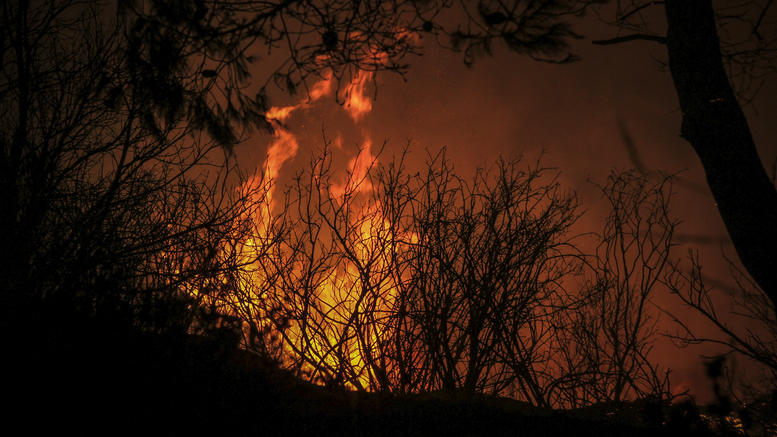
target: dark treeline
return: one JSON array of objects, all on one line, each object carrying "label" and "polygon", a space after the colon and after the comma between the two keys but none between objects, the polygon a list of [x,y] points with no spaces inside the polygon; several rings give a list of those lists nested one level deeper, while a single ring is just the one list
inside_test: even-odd
[{"label": "dark treeline", "polygon": [[[547,417],[554,408],[622,410],[635,401],[648,412],[623,426],[669,426],[677,432],[701,431],[710,423],[721,432],[733,431],[725,416],[736,412],[748,430],[767,432],[774,403],[765,402],[777,368],[774,313],[768,296],[742,271],[735,291],[745,315],[761,324],[766,335],[732,328],[713,303],[697,258],[686,273],[671,253],[677,221],[670,215],[671,178],[654,179],[636,171],[612,174],[599,188],[610,208],[598,232],[575,235],[575,223],[582,213],[574,193],[559,185],[557,171],[517,159],[503,159],[469,177],[458,175],[444,153],[430,156],[420,170],[411,170],[404,157],[373,163],[368,171],[338,185],[326,146],[287,188],[242,172],[231,150],[247,136],[273,128],[264,115],[269,107],[264,86],[249,96],[249,46],[289,44],[290,58],[268,79],[289,92],[305,92],[307,80],[330,71],[338,81],[347,81],[361,70],[405,72],[404,57],[418,50],[401,30],[445,34],[470,62],[490,48],[493,26],[512,26],[514,18],[481,2],[467,21],[487,26],[447,30],[434,19],[452,6],[446,3],[256,2],[85,2],[56,0],[4,2],[0,10],[0,235],[3,338],[25,406],[48,405],[41,397],[74,402],[66,393],[87,392],[93,399],[87,405],[116,420],[137,413],[138,405],[126,399],[111,410],[99,400],[145,395],[145,420],[174,403],[175,420],[187,417],[187,399],[198,405],[196,414],[229,417],[232,426],[256,410],[293,421],[309,402],[342,406],[341,414],[322,408],[332,421],[369,420],[374,410],[354,411],[353,398],[379,404],[403,418],[416,414],[389,401],[401,398],[425,414],[442,404],[454,411],[508,411],[505,427],[518,426],[512,408],[530,406],[539,418],[530,425],[563,429],[577,419],[553,425]],[[653,297],[667,289],[719,327],[721,339],[700,339],[678,319],[684,342],[714,341],[765,366],[772,380],[749,395],[748,409],[722,382],[722,370],[710,370],[718,398],[716,415],[704,422],[692,408],[672,410],[668,373],[651,354],[659,316]],[[523,13],[534,26],[500,34],[511,49],[548,62],[572,61],[565,40],[574,35],[563,19],[599,2],[550,1]],[[492,410],[475,401],[505,396],[521,402]],[[377,427],[376,423],[344,428],[355,433]]]}]

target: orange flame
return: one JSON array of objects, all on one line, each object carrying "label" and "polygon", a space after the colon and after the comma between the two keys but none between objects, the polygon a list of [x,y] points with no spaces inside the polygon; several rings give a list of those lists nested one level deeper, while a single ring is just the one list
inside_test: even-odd
[{"label": "orange flame", "polygon": [[285,122],[288,117],[290,116],[293,111],[300,107],[299,103],[298,105],[295,105],[283,107],[273,107],[268,111],[266,112],[265,116],[267,119],[279,122]]},{"label": "orange flame", "polygon": [[[265,115],[275,129],[263,165],[262,177],[256,176],[247,182],[243,188],[264,188],[259,192],[265,197],[262,208],[253,219],[257,229],[257,235],[241,243],[238,248],[249,282],[239,285],[242,298],[262,300],[270,282],[256,262],[256,248],[260,248],[262,240],[270,238],[273,206],[273,183],[281,173],[283,166],[297,155],[300,146],[298,138],[284,125],[296,111],[309,108],[313,102],[333,94],[333,74],[328,72],[310,88],[307,98],[289,106],[272,107]],[[353,307],[359,303],[348,297],[349,290],[361,289],[365,285],[354,264],[341,265],[316,287],[323,304],[333,309],[337,308],[349,313],[357,313],[366,309]],[[349,160],[342,184],[333,184],[330,188],[330,196],[343,199],[346,193],[369,195],[373,188],[368,178],[369,170],[376,161],[369,134],[364,132],[364,141],[357,154]],[[362,210],[357,218],[359,238],[356,244],[356,254],[359,262],[366,262],[378,252],[394,250],[393,246],[380,246],[381,239],[388,231],[388,224],[380,212],[380,204],[373,203]],[[344,89],[344,108],[356,124],[372,109],[372,101],[368,93],[368,84],[374,77],[374,72],[361,70]],[[368,387],[371,378],[366,356],[384,334],[381,328],[377,327],[369,334],[368,345],[360,344],[353,337],[345,347],[346,355],[339,358],[344,359],[358,372],[356,377],[363,387]],[[385,311],[390,305],[398,286],[388,277],[370,285],[378,288],[386,297],[381,308],[373,308],[373,311]],[[325,340],[307,339],[311,352],[333,368],[338,366],[332,354],[327,354]],[[292,326],[286,331],[289,341],[303,341],[298,327]],[[335,137],[334,146],[342,151],[342,136]],[[384,54],[375,52],[374,59],[383,59]],[[259,325],[269,324],[270,320],[256,320]],[[390,259],[389,254],[380,253],[379,258]],[[334,310],[331,316],[336,323],[347,320],[338,321]],[[382,265],[376,267],[383,270],[385,261],[376,261]],[[261,256],[275,256],[270,253]]]},{"label": "orange flame", "polygon": [[309,93],[311,101],[315,101],[323,97],[331,95],[332,91],[333,80],[331,71],[327,71],[324,76],[323,79],[315,83],[311,88]]},{"label": "orange flame", "polygon": [[265,163],[265,177],[269,180],[274,181],[277,177],[283,164],[290,159],[296,156],[299,146],[298,142],[295,136],[285,129],[276,129],[274,135],[274,139],[269,148],[267,153],[267,157]]},{"label": "orange flame", "polygon": [[345,181],[341,184],[333,184],[330,188],[330,192],[333,197],[338,199],[342,199],[346,192],[368,194],[372,189],[372,185],[368,178],[368,172],[377,160],[377,159],[372,153],[371,149],[372,143],[368,137],[362,146],[356,156],[349,161],[347,173],[345,177]]},{"label": "orange flame", "polygon": [[[323,78],[317,82],[311,87],[307,101],[301,101],[297,104],[283,107],[271,107],[264,116],[272,122],[274,130],[273,140],[269,146],[264,166],[265,180],[267,184],[272,184],[277,178],[284,163],[296,156],[299,146],[297,139],[283,124],[296,110],[309,107],[311,103],[331,94],[332,90],[332,72],[326,72]],[[267,191],[268,203],[272,204],[273,188],[269,185]]]},{"label": "orange flame", "polygon": [[[297,138],[283,125],[295,111],[308,107],[312,102],[332,94],[334,78],[330,72],[310,88],[308,101],[301,101],[294,105],[283,107],[273,107],[265,116],[273,122],[275,130],[264,165],[266,206],[256,218],[260,234],[257,238],[267,238],[270,227],[273,196],[272,182],[277,179],[284,164],[296,156],[299,146]],[[345,265],[332,272],[316,289],[323,305],[343,310],[346,314],[364,310],[352,307],[357,303],[346,297],[350,290],[361,289],[363,285],[355,265]],[[330,194],[337,198],[343,198],[346,192],[368,194],[372,189],[368,176],[369,170],[376,160],[371,149],[372,142],[366,133],[366,138],[357,155],[350,159],[343,184],[334,184],[330,189]],[[320,357],[324,364],[332,368],[338,368],[337,359],[345,359],[353,369],[358,369],[358,379],[362,387],[368,387],[370,378],[368,365],[363,355],[365,347],[352,338],[346,346],[347,356],[336,357],[328,353],[326,343],[332,343],[336,339],[307,339],[309,353]],[[372,102],[367,93],[368,82],[373,79],[373,72],[361,71],[345,88],[345,101],[344,108],[356,123],[372,109]],[[378,230],[385,220],[373,209],[363,211],[357,221],[369,217],[359,228],[360,239],[357,253],[363,263],[368,258],[378,236],[372,234]],[[294,325],[286,331],[290,342],[302,341],[302,333]],[[267,280],[258,270],[251,275],[251,280],[260,283]],[[375,331],[370,334],[369,344],[376,344],[383,333]],[[334,141],[335,147],[342,150],[342,138],[339,134]],[[378,284],[384,290],[390,290],[395,287],[386,284]],[[250,249],[255,242],[247,240],[246,247]],[[243,295],[254,295],[249,291],[243,290]],[[340,322],[346,322],[344,314]],[[332,316],[335,323],[337,316]],[[381,223],[371,223],[376,220]]]},{"label": "orange flame", "polygon": [[357,121],[363,116],[372,110],[372,103],[366,92],[368,83],[373,79],[373,73],[369,71],[361,70],[358,74],[345,88],[345,108],[350,114],[354,121]]}]

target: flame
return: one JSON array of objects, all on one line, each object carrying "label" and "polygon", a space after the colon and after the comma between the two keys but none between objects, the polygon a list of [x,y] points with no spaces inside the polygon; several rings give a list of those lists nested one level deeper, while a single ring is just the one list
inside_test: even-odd
[{"label": "flame", "polygon": [[343,140],[342,135],[340,135],[338,134],[333,141],[332,144],[336,149],[341,150],[343,149]]},{"label": "flame", "polygon": [[268,150],[265,165],[265,177],[269,180],[276,180],[284,163],[290,159],[296,156],[299,148],[298,142],[295,136],[285,129],[276,129],[273,140]]},{"label": "flame", "polygon": [[364,115],[372,110],[372,102],[367,93],[367,85],[373,78],[374,73],[369,71],[361,70],[357,75],[345,88],[344,94],[345,96],[345,108],[350,114],[354,121],[359,121]]},{"label": "flame", "polygon": [[[321,304],[326,306],[334,330],[325,337],[304,338],[300,326],[292,326],[285,332],[289,342],[306,343],[308,358],[319,361],[325,367],[333,369],[340,368],[344,359],[352,369],[358,369],[355,378],[364,389],[370,386],[371,375],[364,354],[377,343],[382,334],[381,330],[372,330],[365,341],[360,343],[345,332],[337,332],[338,328],[348,330],[347,318],[366,310],[352,296],[367,285],[354,264],[350,263],[329,273],[316,290]],[[284,164],[296,156],[300,143],[284,124],[297,111],[308,107],[314,102],[333,93],[333,77],[330,72],[309,89],[309,100],[285,107],[273,107],[265,116],[272,121],[275,131],[264,164],[264,181],[267,185],[265,203],[269,206],[262,210],[256,219],[260,234],[257,238],[267,238],[270,227],[273,198],[272,181],[277,179]],[[346,192],[367,195],[373,190],[368,178],[369,170],[376,160],[372,150],[372,141],[365,131],[365,139],[357,154],[349,160],[343,183],[330,186],[330,195],[343,201]],[[344,89],[345,100],[343,107],[357,124],[372,109],[372,102],[367,92],[368,83],[373,79],[373,73],[361,70]],[[359,237],[356,250],[359,262],[364,263],[374,251],[375,241],[385,222],[374,205],[360,212],[356,220],[363,222],[358,226]],[[343,348],[345,355],[337,357],[330,353],[331,344],[337,341],[342,335],[346,338]],[[269,280],[258,270],[251,275],[251,281],[260,285],[255,288],[264,289],[261,283]],[[368,284],[391,296],[393,286],[384,282],[380,284]],[[343,137],[338,134],[334,141],[334,147],[342,150]],[[244,248],[251,249],[257,245],[255,241],[247,241]],[[256,293],[243,291],[244,295],[256,297]],[[349,379],[354,381],[354,374]]]},{"label": "flame", "polygon": [[273,107],[268,111],[266,112],[265,117],[272,121],[281,122],[285,122],[292,112],[300,107],[299,103],[298,105],[295,105],[283,107]]},{"label": "flame", "polygon": [[282,124],[298,109],[308,108],[312,103],[324,97],[331,95],[332,91],[332,71],[327,71],[322,78],[311,87],[308,99],[293,105],[281,107],[272,107],[266,112],[265,117],[270,120],[274,129],[273,140],[269,146],[264,166],[265,181],[268,185],[266,194],[268,203],[272,206],[273,192],[272,182],[276,180],[284,163],[295,157],[299,149],[299,144],[295,136]]},{"label": "flame", "polygon": [[332,92],[333,79],[331,71],[327,71],[324,75],[323,79],[315,83],[311,88],[309,93],[310,95],[310,100],[313,101],[319,100],[320,98],[330,96]]},{"label": "flame", "polygon": [[408,43],[411,45],[419,46],[421,43],[421,35],[414,31],[410,30],[406,28],[397,28],[395,31],[395,37],[397,41],[402,42]]},{"label": "flame", "polygon": [[[375,352],[384,334],[384,329],[376,325],[359,341],[352,334],[338,333],[338,329],[349,330],[346,318],[369,311],[380,313],[390,308],[398,287],[393,276],[365,277],[356,264],[372,263],[370,268],[388,272],[394,242],[386,238],[391,226],[381,213],[381,205],[372,200],[353,217],[358,235],[355,245],[355,259],[335,266],[315,288],[331,326],[324,337],[305,338],[299,325],[292,324],[285,330],[286,342],[306,343],[311,360],[317,360],[327,368],[340,368],[344,359],[356,373],[349,380],[368,389],[375,376],[366,357]],[[262,251],[262,244],[273,239],[274,183],[282,172],[284,165],[296,156],[300,147],[298,139],[285,124],[297,112],[311,107],[314,102],[333,94],[334,74],[328,72],[309,88],[307,97],[289,106],[272,107],[265,115],[275,130],[260,171],[246,182],[240,189],[257,191],[257,196],[264,196],[261,209],[252,217],[243,217],[255,224],[256,234],[233,247],[241,263],[243,281],[239,284],[234,304],[237,308],[245,305],[240,299],[248,299],[260,302],[275,282],[259,264],[258,257],[273,259],[279,255]],[[365,132],[358,153],[349,160],[342,183],[329,186],[331,197],[345,202],[346,193],[368,196],[373,189],[368,173],[376,161],[369,132]],[[343,89],[343,108],[357,125],[373,107],[368,91],[369,82],[374,79],[374,72],[360,70]],[[384,297],[374,308],[367,308],[353,297],[369,287]],[[331,345],[343,338],[342,355],[338,357],[331,354]],[[389,59],[386,53],[376,51],[370,55],[376,63]],[[267,315],[258,314],[256,323],[261,326],[272,325]],[[343,150],[343,138],[338,134],[332,144],[339,150]],[[287,344],[285,352],[294,353]]]},{"label": "flame", "polygon": [[333,184],[330,188],[330,192],[333,197],[343,201],[346,193],[356,193],[369,194],[372,189],[372,185],[368,177],[368,173],[371,168],[378,159],[372,154],[371,148],[372,144],[371,140],[367,138],[355,157],[350,160],[344,182],[341,184]]}]

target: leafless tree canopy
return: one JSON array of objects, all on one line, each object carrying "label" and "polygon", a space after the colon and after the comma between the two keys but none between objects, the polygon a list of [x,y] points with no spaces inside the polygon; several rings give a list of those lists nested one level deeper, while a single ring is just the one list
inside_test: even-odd
[{"label": "leafless tree canopy", "polygon": [[257,221],[257,237],[244,249],[252,260],[223,306],[246,322],[246,342],[312,381],[362,390],[409,393],[439,390],[512,396],[540,406],[579,406],[604,401],[669,396],[668,375],[654,365],[649,355],[655,332],[655,310],[650,302],[666,264],[674,223],[667,217],[668,193],[660,186],[654,187],[634,175],[614,176],[603,189],[614,208],[601,237],[601,253],[585,255],[569,230],[579,216],[575,196],[562,189],[553,170],[515,160],[500,160],[493,168],[479,170],[471,180],[457,175],[444,154],[431,156],[421,172],[409,172],[402,157],[384,164],[373,163],[369,172],[341,182],[332,174],[331,157],[325,149],[287,190],[283,200]]},{"label": "leafless tree canopy", "polygon": [[[217,286],[221,273],[238,268],[237,263],[216,263],[216,255],[225,240],[245,234],[250,228],[240,218],[253,208],[262,195],[258,192],[236,194],[232,187],[240,177],[235,171],[234,161],[224,154],[217,134],[204,135],[198,117],[183,118],[174,100],[164,100],[164,84],[152,76],[139,74],[135,59],[127,54],[133,43],[125,36],[129,29],[90,5],[64,2],[10,2],[2,4],[0,50],[4,68],[0,71],[0,185],[3,253],[14,254],[2,268],[3,298],[11,315],[19,308],[36,300],[109,319],[127,319],[151,329],[191,329],[198,316],[198,298],[187,291],[195,288],[203,292]],[[185,81],[188,76],[176,65],[166,65],[166,74]],[[143,88],[138,81],[153,82],[153,87]]]}]

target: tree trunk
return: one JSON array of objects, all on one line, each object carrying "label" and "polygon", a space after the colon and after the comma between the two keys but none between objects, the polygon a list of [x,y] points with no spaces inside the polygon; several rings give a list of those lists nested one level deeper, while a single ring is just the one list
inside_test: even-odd
[{"label": "tree trunk", "polygon": [[681,132],[683,137],[692,145],[704,167],[708,184],[713,194],[718,208],[741,262],[777,308],[777,202],[777,193],[758,155],[749,127],[726,74],[723,64],[711,0],[667,0],[665,4],[668,25],[667,42],[670,69],[683,115]]}]

